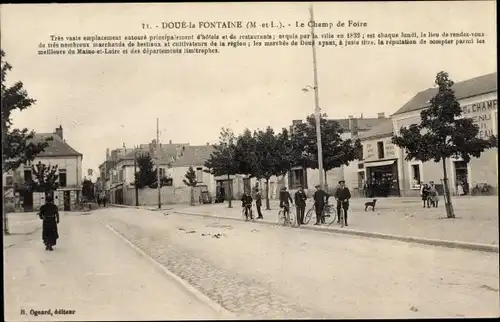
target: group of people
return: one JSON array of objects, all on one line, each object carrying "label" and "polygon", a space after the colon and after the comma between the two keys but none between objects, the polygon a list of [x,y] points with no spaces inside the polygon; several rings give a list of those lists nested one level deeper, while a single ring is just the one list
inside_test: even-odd
[{"label": "group of people", "polygon": [[428,185],[425,183],[421,185],[421,189],[420,194],[422,198],[423,204],[423,208],[438,207],[439,199],[439,195],[435,185],[433,181],[430,181]]},{"label": "group of people", "polygon": [[[297,225],[305,225],[304,219],[305,213],[306,201],[308,198],[302,186],[299,186],[292,200],[292,198],[286,187],[282,188],[279,195],[280,208],[284,210],[285,214],[289,213],[290,206],[295,204],[297,216]],[[328,205],[328,201],[331,196],[321,188],[320,185],[316,185],[316,190],[313,196],[315,212],[316,212],[316,221],[315,225],[320,225],[325,223],[325,216],[330,216],[325,213],[325,209]],[[349,207],[349,201],[351,197],[350,191],[345,185],[345,181],[341,180],[335,192],[334,196],[337,202],[337,222],[340,222],[340,212],[342,207],[344,210],[344,223],[347,227],[347,211]],[[246,217],[252,219],[252,206],[253,198],[246,190],[241,199],[245,214]],[[262,196],[257,183],[253,191],[255,202],[258,215],[257,219],[263,219],[261,210],[262,204]]]}]

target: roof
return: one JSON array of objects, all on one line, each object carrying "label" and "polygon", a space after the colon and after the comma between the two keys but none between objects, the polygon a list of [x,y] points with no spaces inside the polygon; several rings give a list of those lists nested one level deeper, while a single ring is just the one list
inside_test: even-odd
[{"label": "roof", "polygon": [[[463,81],[455,83],[452,87],[458,100],[489,93],[497,91],[497,72],[488,74]],[[429,88],[418,93],[409,101],[405,104],[397,111],[392,115],[396,115],[419,110],[429,106],[429,102],[436,94],[438,90],[437,88]]]},{"label": "roof", "polygon": [[205,162],[209,159],[214,150],[213,146],[209,145],[204,145],[202,146],[186,146],[180,157],[173,163],[172,167],[180,167],[199,166],[203,166]]},{"label": "roof", "polygon": [[[357,127],[358,131],[367,131],[371,129],[382,121],[389,119],[384,117],[385,118],[355,118],[357,121]],[[349,119],[332,119],[335,121],[339,123],[343,130],[349,130]]]},{"label": "roof", "polygon": [[54,133],[36,133],[34,137],[34,142],[39,142],[43,141],[47,138],[52,137],[52,141],[49,141],[48,147],[42,152],[37,155],[37,157],[46,157],[69,156],[84,156],[78,152],[56,134]]},{"label": "roof", "polygon": [[367,140],[367,139],[379,137],[392,135],[394,130],[393,129],[393,124],[391,119],[383,119],[375,126],[372,129],[365,132],[360,133],[359,136],[360,140]]}]

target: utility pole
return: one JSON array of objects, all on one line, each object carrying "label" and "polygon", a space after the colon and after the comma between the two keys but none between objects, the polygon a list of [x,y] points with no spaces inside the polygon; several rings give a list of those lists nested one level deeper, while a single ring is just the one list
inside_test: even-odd
[{"label": "utility pole", "polygon": [[315,110],[316,132],[317,139],[318,159],[318,169],[319,173],[320,185],[321,189],[325,189],[324,182],[323,157],[322,149],[321,132],[320,123],[321,119],[320,114],[321,111],[319,103],[319,91],[318,84],[317,63],[315,42],[314,22],[313,5],[311,4],[309,9],[310,13],[311,28],[312,46],[313,62],[314,78]]},{"label": "utility pole", "polygon": [[158,201],[158,209],[161,209],[161,196],[160,167],[160,160],[159,145],[160,147],[159,138],[159,118],[157,118],[157,132],[156,147],[156,151],[157,171],[157,181]]},{"label": "utility pole", "polygon": [[135,196],[135,204],[137,208],[139,205],[138,187],[137,184],[137,149],[134,154],[134,178]]}]

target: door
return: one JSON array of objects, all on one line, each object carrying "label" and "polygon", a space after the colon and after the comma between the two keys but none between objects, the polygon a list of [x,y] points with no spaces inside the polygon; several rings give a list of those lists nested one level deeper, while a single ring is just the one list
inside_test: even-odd
[{"label": "door", "polygon": [[23,198],[23,208],[25,212],[32,212],[33,210],[33,192],[31,191],[25,191]]},{"label": "door", "polygon": [[70,211],[70,206],[71,202],[70,195],[70,191],[64,191],[63,198],[63,210],[66,211]]}]

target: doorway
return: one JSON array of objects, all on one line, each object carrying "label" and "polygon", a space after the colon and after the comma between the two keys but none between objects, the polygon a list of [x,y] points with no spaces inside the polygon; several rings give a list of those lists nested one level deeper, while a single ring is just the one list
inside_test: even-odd
[{"label": "doorway", "polygon": [[457,191],[459,183],[460,184],[462,184],[463,192],[467,195],[469,191],[468,174],[468,170],[467,163],[464,161],[454,161],[453,164],[454,164],[455,182],[455,191]]},{"label": "doorway", "polygon": [[70,195],[70,191],[64,191],[63,198],[63,210],[66,211],[70,211],[70,206],[71,202]]},{"label": "doorway", "polygon": [[32,212],[33,210],[33,192],[31,191],[25,191],[23,197],[23,208],[24,212]]}]

